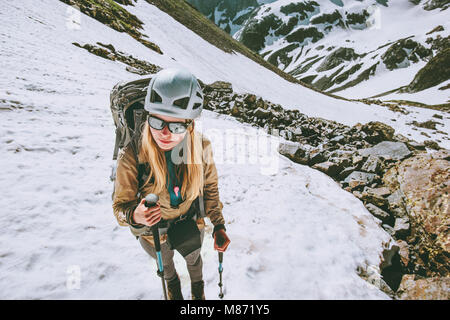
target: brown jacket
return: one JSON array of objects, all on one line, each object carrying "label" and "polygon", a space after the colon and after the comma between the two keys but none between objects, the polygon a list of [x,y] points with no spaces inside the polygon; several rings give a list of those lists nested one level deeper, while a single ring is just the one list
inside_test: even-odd
[{"label": "brown jacket", "polygon": [[[136,228],[128,224],[126,220],[126,212],[133,209],[147,194],[152,193],[153,185],[152,181],[144,185],[138,190],[138,182],[137,177],[138,173],[136,160],[131,147],[124,147],[118,155],[114,195],[113,200],[113,212],[120,226],[129,226],[132,233],[136,236],[141,236],[153,245],[153,237],[151,233],[150,227]],[[200,133],[196,132],[198,137],[202,138],[203,151],[205,156],[203,157],[204,185],[204,203],[205,213],[214,226],[225,223],[222,213],[223,205],[219,198],[218,185],[218,176],[213,157],[211,142]],[[176,208],[170,207],[170,196],[168,191],[165,187],[162,193],[158,194],[160,205],[162,219],[173,219],[187,212],[193,201],[185,200]],[[204,228],[205,224],[203,219],[200,218],[196,220],[199,228]],[[167,239],[165,234],[161,236],[161,244]],[[143,160],[139,157],[139,163],[143,163]]]}]

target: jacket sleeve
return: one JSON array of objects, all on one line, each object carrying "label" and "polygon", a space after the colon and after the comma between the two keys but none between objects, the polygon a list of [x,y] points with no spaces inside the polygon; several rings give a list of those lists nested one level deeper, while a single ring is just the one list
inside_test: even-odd
[{"label": "jacket sleeve", "polygon": [[130,215],[135,209],[139,203],[138,196],[137,198],[138,188],[137,171],[136,160],[131,147],[124,147],[118,155],[114,194],[113,201],[113,205],[112,205],[114,214],[120,226],[129,226],[138,227],[141,225],[135,225],[130,219]]},{"label": "jacket sleeve", "polygon": [[224,218],[222,214],[223,205],[219,198],[218,183],[218,176],[216,168],[213,157],[213,153],[211,143],[208,139],[204,138],[203,139],[204,170],[204,194],[205,214],[210,220],[214,227],[218,226],[223,228],[225,222]]}]

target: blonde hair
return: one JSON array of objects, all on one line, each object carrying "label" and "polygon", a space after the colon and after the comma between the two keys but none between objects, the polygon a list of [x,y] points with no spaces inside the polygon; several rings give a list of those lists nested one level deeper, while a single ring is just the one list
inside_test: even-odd
[{"label": "blonde hair", "polygon": [[[203,173],[203,164],[202,159],[203,155],[202,140],[200,134],[194,130],[194,124],[188,127],[185,138],[180,144],[183,144],[182,151],[187,153],[182,156],[183,161],[179,164],[175,164],[175,171],[178,178],[183,173],[181,192],[183,200],[194,201],[200,194],[203,195],[203,188],[204,184]],[[164,151],[160,149],[155,141],[151,132],[147,121],[145,121],[140,140],[139,156],[150,165],[150,173],[148,178],[144,185],[148,183],[153,177],[154,181],[154,188],[152,192],[159,195],[167,186],[167,165]]]}]

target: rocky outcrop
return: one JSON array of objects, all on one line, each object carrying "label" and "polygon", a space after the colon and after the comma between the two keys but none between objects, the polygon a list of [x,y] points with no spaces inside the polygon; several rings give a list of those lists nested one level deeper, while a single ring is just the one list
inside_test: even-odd
[{"label": "rocky outcrop", "polygon": [[448,276],[450,271],[450,232],[449,228],[450,222],[450,212],[448,204],[448,194],[450,190],[450,152],[445,149],[429,154],[420,154],[405,160],[391,168],[383,178],[385,185],[389,187],[392,193],[398,192],[402,195],[403,203],[401,211],[392,211],[397,218],[408,218],[410,225],[410,234],[405,237],[408,243],[414,245],[409,249],[413,254],[409,255],[410,261],[406,267],[411,271],[427,277],[436,276]]},{"label": "rocky outcrop", "polygon": [[113,0],[116,2],[123,5],[131,5],[133,6],[135,1],[137,0]]},{"label": "rocky outcrop", "polygon": [[[112,0],[59,0],[69,5],[77,7],[81,12],[93,18],[119,32],[125,32],[144,45],[157,53],[163,54],[158,45],[144,38],[147,37],[138,30],[141,30],[143,23],[134,15],[130,13],[122,7]],[[125,4],[132,4],[132,1],[121,1]]]},{"label": "rocky outcrop", "polygon": [[351,61],[356,59],[359,57],[352,48],[347,48],[343,47],[337,49],[330,54],[325,59],[319,66],[316,70],[319,72],[324,71],[326,71],[332,69],[341,64],[345,61]]},{"label": "rocky outcrop", "polygon": [[282,22],[276,15],[273,14],[265,16],[260,20],[250,20],[240,34],[239,39],[237,39],[250,49],[258,53],[265,45],[265,38],[270,29],[277,30],[282,24]]},{"label": "rocky outcrop", "polygon": [[126,70],[129,72],[137,74],[142,75],[152,74],[157,72],[162,69],[158,66],[142,60],[137,59],[132,56],[116,50],[113,45],[109,44],[108,45],[97,42],[98,46],[89,44],[81,45],[78,43],[72,43],[76,46],[84,49],[91,53],[106,59],[114,61],[119,61],[127,65]]},{"label": "rocky outcrop", "polygon": [[450,300],[450,277],[440,278],[436,277],[424,279],[416,279],[416,275],[404,275],[398,290],[398,297],[403,300]]},{"label": "rocky outcrop", "polygon": [[419,70],[413,80],[403,91],[409,92],[411,93],[421,91],[439,84],[450,79],[450,46],[449,48],[444,49],[434,56],[423,68]]},{"label": "rocky outcrop", "polygon": [[450,5],[449,1],[447,0],[428,0],[424,3],[423,7],[426,11],[427,10],[441,9],[441,11],[447,9]]},{"label": "rocky outcrop", "polygon": [[426,48],[422,45],[411,39],[401,39],[390,46],[386,52],[381,57],[384,63],[389,70],[392,70],[409,66],[411,62],[412,63],[416,63],[420,60],[428,61],[432,54],[432,50]]},{"label": "rocky outcrop", "polygon": [[[380,226],[386,230],[398,243],[387,251],[380,268],[383,278],[376,281],[382,290],[394,297],[404,274],[420,275],[426,278],[448,276],[448,236],[449,214],[448,210],[449,152],[446,148],[432,154],[425,144],[414,141],[396,133],[392,127],[376,121],[349,127],[336,122],[318,118],[309,117],[296,110],[285,110],[280,105],[274,104],[252,94],[234,94],[231,85],[221,82],[205,86],[205,108],[220,113],[231,115],[239,121],[248,123],[265,129],[268,133],[281,136],[288,142],[279,145],[279,152],[295,162],[315,168],[330,176],[346,190],[361,200],[366,207],[379,221]],[[359,273],[364,278],[365,270]]]}]

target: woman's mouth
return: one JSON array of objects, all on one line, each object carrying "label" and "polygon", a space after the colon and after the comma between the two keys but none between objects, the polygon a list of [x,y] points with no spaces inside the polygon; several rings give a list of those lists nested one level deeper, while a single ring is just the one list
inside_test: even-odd
[{"label": "woman's mouth", "polygon": [[164,140],[160,139],[160,143],[161,142],[165,144],[168,144],[172,142],[169,140]]}]

